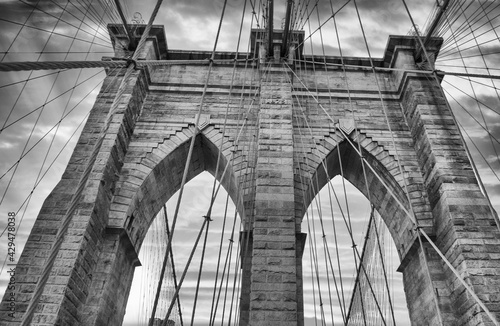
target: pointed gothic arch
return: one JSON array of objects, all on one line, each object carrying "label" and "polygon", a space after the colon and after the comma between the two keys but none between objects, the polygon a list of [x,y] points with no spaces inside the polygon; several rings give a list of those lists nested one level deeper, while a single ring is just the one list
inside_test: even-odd
[{"label": "pointed gothic arch", "polygon": [[[323,142],[323,146],[317,144],[317,153],[321,153],[321,162],[310,173],[309,183],[304,200],[304,209],[309,210],[314,204],[315,197],[336,177],[342,177],[354,187],[378,211],[390,233],[391,244],[397,251],[400,262],[409,249],[406,245],[415,239],[416,233],[415,225],[405,211],[411,211],[403,185],[396,180],[400,175],[397,165],[397,158],[388,150],[361,132],[354,132],[348,139],[333,134],[329,136],[337,142]],[[351,232],[353,237],[350,243],[349,247],[358,240],[358,236],[362,230],[354,228]],[[332,217],[340,220],[353,218],[359,221],[359,216],[353,215],[351,206],[351,217],[346,214],[341,219],[340,214]],[[361,243],[357,243],[358,254],[363,258]],[[331,256],[335,250],[333,242],[328,244]],[[330,239],[338,235],[330,235],[327,230],[326,236]],[[375,295],[367,286],[368,296]],[[322,219],[328,216],[331,212],[324,212]],[[344,194],[337,193],[335,197],[339,196],[343,199]],[[307,223],[314,223],[309,215]],[[323,313],[328,314],[330,310],[326,309]],[[307,238],[315,236],[309,233]],[[358,272],[364,275],[361,268]],[[357,205],[351,201],[349,205]],[[378,316],[379,311],[373,311]],[[339,265],[339,269],[346,268]],[[363,268],[370,269],[370,265]],[[384,267],[388,268],[387,261]],[[314,228],[309,231],[314,233]],[[404,295],[403,289],[399,290]],[[368,180],[368,188],[365,181]],[[338,203],[341,207],[344,203]],[[316,277],[319,284],[319,276]],[[328,300],[327,296],[322,300]],[[404,298],[410,301],[414,299]],[[325,219],[323,223],[328,224]],[[343,225],[341,229],[345,232]],[[397,269],[398,265],[392,267]],[[364,160],[362,164],[361,156]],[[335,282],[339,282],[338,278]]]},{"label": "pointed gothic arch", "polygon": [[[173,135],[170,140],[166,141],[156,148],[152,149],[141,161],[136,163],[134,157],[125,160],[124,166],[127,170],[127,174],[122,177],[117,184],[116,199],[111,205],[111,211],[116,210],[125,203],[128,205],[125,215],[122,215],[122,227],[127,229],[135,245],[139,248],[142,240],[146,233],[152,220],[171,196],[180,189],[183,172],[187,159],[192,135],[194,130],[194,125],[181,131],[181,135]],[[226,146],[226,151],[220,154],[218,146],[208,134],[213,131],[214,127],[209,127],[196,135],[191,161],[187,175],[186,183],[203,171],[209,172],[226,190],[238,208],[240,216],[244,216],[241,196],[238,192],[238,183],[231,162],[231,150]],[[223,134],[219,132],[215,134],[217,140]]]},{"label": "pointed gothic arch", "polygon": [[[409,250],[406,246],[415,236],[415,226],[405,211],[411,211],[398,166],[397,158],[382,146],[362,133],[356,133],[348,140],[344,139],[329,148],[324,148],[318,152],[326,153],[321,157],[321,161],[311,173],[310,181],[304,201],[304,209],[308,207],[314,198],[325,185],[337,175],[341,175],[359,190],[371,202],[382,217],[390,232],[398,250],[400,258]],[[422,196],[418,201],[413,201],[412,205],[422,206],[427,204],[426,197]],[[417,183],[411,187],[422,189],[422,185]],[[364,160],[363,164],[359,153],[360,149]],[[368,181],[368,188],[365,182]],[[396,178],[400,179],[399,183]]]},{"label": "pointed gothic arch", "polygon": [[[154,218],[166,202],[180,189],[182,176],[187,158],[194,127],[180,131],[181,135],[174,135],[160,146],[148,153],[141,162],[135,163],[133,151],[129,158],[124,160],[124,173],[118,182],[114,198],[110,206],[110,216],[114,217],[108,224],[106,233],[110,234],[105,241],[104,247],[108,246],[114,250],[112,257],[106,249],[102,251],[98,267],[97,282],[93,282],[91,286],[91,295],[101,297],[99,306],[86,306],[86,309],[95,309],[99,312],[93,315],[82,313],[81,318],[94,318],[99,323],[120,324],[123,318],[132,281],[134,268],[139,264],[138,253],[149,228]],[[208,135],[215,128],[207,127],[204,131],[197,134],[190,165],[187,176],[186,183],[204,171],[208,171],[226,190],[238,208],[240,215],[245,213],[241,210],[242,196],[238,193],[237,181],[231,165],[230,157],[225,156],[231,152],[227,146],[225,152],[219,154],[219,149]],[[120,292],[126,294],[122,300],[115,299]],[[159,161],[153,166],[147,166],[153,159]],[[106,278],[106,286],[101,288],[101,280]],[[212,132],[212,137],[218,138],[222,135]],[[119,207],[129,207],[120,213]],[[109,315],[109,308],[117,313]],[[218,171],[216,176],[217,162],[219,163]],[[223,176],[226,165],[228,169]],[[121,215],[121,223],[117,218]],[[122,276],[117,280],[117,274]],[[147,169],[150,173],[143,173]]]}]

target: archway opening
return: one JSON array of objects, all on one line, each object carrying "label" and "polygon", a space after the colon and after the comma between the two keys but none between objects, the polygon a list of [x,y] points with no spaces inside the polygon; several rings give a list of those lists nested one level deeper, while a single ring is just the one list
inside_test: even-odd
[{"label": "archway opening", "polygon": [[[199,174],[186,184],[178,216],[178,220],[172,240],[172,251],[167,260],[164,278],[154,316],[155,320],[153,325],[160,325],[165,318],[171,320],[165,325],[191,324],[192,319],[195,325],[221,324],[223,319],[226,324],[230,319],[234,323],[237,319],[240,277],[239,252],[240,218],[237,213],[235,205],[225,189],[221,186],[214,203],[207,233],[206,226],[202,228],[211,201],[214,177],[206,171]],[[170,229],[179,193],[178,190],[167,202],[154,219],[143,242],[139,257],[142,266],[136,268],[124,319],[123,325],[148,325],[153,315],[153,308],[168,240],[167,224]],[[182,282],[177,300],[175,288]],[[197,236],[201,236],[194,251]],[[205,233],[208,241],[204,247]],[[186,269],[191,254],[193,258]],[[173,308],[168,312],[170,304]]]},{"label": "archway opening", "polygon": [[309,206],[302,222],[302,232],[308,234],[302,262],[303,266],[304,316],[306,326],[319,325],[410,325],[410,321],[403,288],[402,274],[396,272],[400,262],[394,242],[385,224],[377,211],[373,210],[367,198],[348,181],[337,175],[319,191]]}]

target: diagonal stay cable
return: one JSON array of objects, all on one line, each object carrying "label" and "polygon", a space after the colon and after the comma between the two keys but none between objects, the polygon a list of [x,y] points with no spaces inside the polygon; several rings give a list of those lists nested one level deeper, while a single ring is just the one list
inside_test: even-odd
[{"label": "diagonal stay cable", "polygon": [[[161,325],[162,326],[166,326],[171,313],[174,306],[178,299],[180,290],[188,271],[191,262],[198,245],[200,239],[202,235],[205,228],[206,228],[210,221],[209,217],[205,217],[203,222],[192,249],[187,262],[184,270],[179,280],[178,285],[173,296],[169,306],[165,317]],[[154,317],[149,320],[150,325],[154,321]],[[169,243],[171,242],[169,237]],[[166,249],[169,250],[169,248]],[[172,237],[172,233],[171,234]]]},{"label": "diagonal stay cable", "polygon": [[[52,166],[56,163],[58,159],[62,154],[64,150],[75,136],[82,126],[87,119],[90,114],[90,110],[81,120],[71,135],[70,135],[65,143],[54,158],[45,171],[34,186],[29,194],[20,205],[18,209],[15,212],[17,217],[18,214],[32,196],[49,171],[51,171]],[[16,230],[16,235],[19,230],[21,225],[23,221],[24,213],[19,221],[18,226]],[[0,271],[0,275],[1,275],[7,260],[7,256],[3,263],[2,267]],[[7,229],[7,225],[0,235],[0,239]]]},{"label": "diagonal stay cable", "polygon": [[[498,161],[500,161],[500,158],[497,150],[493,142],[493,136],[489,131],[489,127],[484,114],[481,106],[479,102],[476,90],[473,83],[471,82],[469,77],[469,85],[472,91],[473,97],[475,99],[476,103],[484,124],[485,128],[488,132],[489,137],[492,148]],[[477,45],[478,51],[480,52],[483,63],[486,67],[488,66],[483,54],[483,52],[480,47],[476,36],[471,24],[466,17],[466,21],[470,31],[472,34],[474,40]],[[466,73],[469,73],[469,70],[462,56],[462,51],[457,47],[457,51],[461,58]],[[496,90],[497,99],[500,99],[500,95]],[[463,16],[465,16],[465,11],[461,8]],[[449,26],[450,31],[454,32],[451,26]],[[487,70],[488,75],[491,75],[490,71]],[[494,82],[491,80],[492,84]]]},{"label": "diagonal stay cable", "polygon": [[[53,134],[48,147],[46,151],[45,155],[41,163],[39,171],[35,181],[34,186],[38,183],[44,169],[45,164],[51,151],[55,141],[58,135],[61,124],[59,122]],[[68,110],[70,102],[75,90],[74,86],[71,92],[69,95],[65,105],[64,104],[64,109],[61,113],[60,121],[62,121]],[[49,92],[45,101],[46,102],[53,90],[62,74],[58,73],[55,77],[50,92]],[[65,58],[66,60],[75,42],[74,38],[68,48],[68,50],[65,54]],[[31,201],[31,196],[26,204],[21,218],[25,218],[24,217]],[[74,85],[75,87],[80,78],[83,70],[80,70],[75,80]],[[81,28],[83,20],[86,18],[90,7],[90,4],[86,10],[84,17],[81,22],[79,28]],[[89,54],[87,53],[85,59],[87,59]],[[93,42],[95,39],[95,34],[92,40]],[[63,8],[65,11],[66,7]],[[82,102],[81,100],[78,104]]]},{"label": "diagonal stay cable", "polygon": [[[221,233],[217,263],[215,281],[210,312],[209,325],[213,325],[214,323],[218,300],[217,301],[217,305],[215,298],[217,294],[217,286],[218,276],[222,254],[223,243],[225,230],[226,227],[228,208],[230,196],[228,191],[226,197],[224,209],[223,220],[221,229]],[[222,287],[222,283],[224,279],[227,266],[228,262],[228,258],[230,261],[230,253],[232,253],[232,243],[230,240],[228,251],[225,260],[222,274],[221,279],[221,286],[219,287],[218,298],[219,300],[220,296]],[[233,235],[234,233],[234,229],[237,216],[236,212],[233,221]]]},{"label": "diagonal stay cable", "polygon": [[[19,26],[23,26],[24,28],[28,28],[48,33],[66,38],[73,39],[75,39],[82,42],[91,44],[91,41],[90,41],[80,38],[73,37],[62,33],[54,32],[51,33],[49,30],[39,27],[27,25],[22,24],[9,19],[4,18],[0,18],[0,22],[1,21],[15,25]],[[98,45],[109,48],[113,47],[109,44],[107,44],[95,43]]]},{"label": "diagonal stay cable", "polygon": [[[500,144],[500,140],[495,137],[491,132],[490,130],[474,117],[470,111],[459,101],[448,91],[445,91],[448,96],[452,98],[464,111],[466,113],[488,134],[488,136],[492,138],[496,143]],[[460,91],[465,95],[476,101],[477,103],[482,105],[491,110],[491,111],[500,115],[500,113],[496,112],[495,110],[476,98],[473,97],[466,93],[462,90],[454,85],[450,83],[445,80],[445,82],[459,91]]]},{"label": "diagonal stay cable", "polygon": [[[84,33],[103,41],[108,43],[108,35],[104,34],[105,33],[99,31],[99,26],[95,27],[86,22],[85,19],[89,19],[97,25],[99,24],[92,20],[91,16],[92,15],[88,13],[89,9],[84,14],[79,7],[74,5],[70,0],[69,3],[73,5],[74,8],[84,15],[83,19],[81,19],[71,12],[71,11],[61,7],[57,2],[53,0],[48,0],[56,6],[64,10],[65,12],[76,20],[81,22],[79,27],[74,26],[70,21],[63,21],[72,27],[77,28],[78,32]],[[82,30],[82,25],[86,26],[91,30],[95,32],[94,34],[83,29]],[[52,15],[50,13],[40,9],[37,9],[50,16]],[[92,2],[86,5],[89,8],[92,4]],[[28,5],[30,5],[21,0],[18,0]]]},{"label": "diagonal stay cable", "polygon": [[[134,64],[129,64],[122,79],[112,104],[100,135],[90,157],[84,172],[79,181],[76,191],[73,195],[67,211],[62,219],[62,223],[57,235],[39,279],[34,290],[32,298],[29,303],[26,311],[22,319],[21,326],[27,326],[30,324],[39,300],[42,294],[50,274],[60,248],[64,240],[67,231],[72,220],[73,215],[79,202],[91,173],[93,167],[98,154],[104,141],[105,136],[112,122],[112,119],[118,109],[119,102],[125,91],[125,87],[134,70]],[[158,0],[148,23],[141,38],[136,51],[132,57],[132,61],[137,59],[145,43],[153,22],[159,10],[162,0]]]},{"label": "diagonal stay cable", "polygon": [[37,0],[37,1],[33,6],[25,21],[21,24],[21,28],[18,31],[6,50],[3,54],[2,59],[1,57],[0,62],[4,61],[10,50],[18,38],[20,34],[26,25],[29,20],[32,16],[36,8],[40,2],[40,0]]},{"label": "diagonal stay cable", "polygon": [[[66,103],[64,110],[61,114],[61,117],[57,124],[52,128],[42,137],[37,142],[34,146],[35,146],[56,127],[48,148],[39,170],[39,171],[31,191],[20,207],[16,212],[16,216],[19,216],[19,211],[24,207],[23,213],[22,213],[15,233],[16,237],[21,226],[33,195],[38,186],[47,173],[62,153],[70,141],[90,114],[90,111],[86,114],[63,147],[59,151],[47,168],[44,173],[42,173],[49,154],[51,150],[58,133],[58,131],[62,121],[94,91],[103,81],[100,82],[92,89],[66,114],[71,99],[82,72],[81,69],[75,81],[75,85],[71,88],[71,92]],[[53,88],[56,84],[61,71],[59,70],[53,82],[53,84],[45,102],[46,103]],[[75,40],[73,39],[66,53],[66,57],[67,57]],[[85,13],[84,19],[85,18],[90,8],[90,4],[89,4]],[[26,156],[33,148],[32,146],[22,157]],[[5,259],[0,274],[0,276],[6,263]],[[0,236],[2,236],[7,228],[7,226]],[[4,194],[7,192],[8,186]],[[89,52],[87,52],[87,59]],[[20,162],[21,158],[16,164]]]},{"label": "diagonal stay cable", "polygon": [[[60,125],[60,123],[70,115],[77,107],[80,104],[100,85],[102,81],[95,86],[76,104],[75,104],[71,110],[63,115],[54,126],[53,126],[38,139],[30,148],[23,152],[17,161],[11,166],[0,176],[0,180],[2,179],[13,169],[36,147],[56,128]],[[6,126],[6,128],[13,125],[25,117],[35,112],[43,107],[42,105],[21,118]],[[45,106],[46,105],[70,91],[75,87],[67,91],[51,100],[46,102]],[[90,77],[89,79],[94,77],[103,71],[101,71],[96,74]],[[88,79],[84,81],[85,83]]]},{"label": "diagonal stay cable", "polygon": [[361,293],[361,283],[360,279],[362,275],[361,272],[361,265],[363,264],[367,250],[370,229],[373,222],[374,210],[375,209],[373,205],[371,205],[372,209],[371,210],[370,218],[367,227],[367,231],[366,231],[362,249],[361,254],[360,260],[361,262],[356,271],[356,276],[353,288],[353,292],[349,306],[346,319],[345,320],[345,324],[348,325],[352,315],[351,314],[354,309],[356,293],[360,293],[359,297],[361,304],[362,314],[363,320],[365,325],[367,325],[366,316],[366,312],[364,306],[363,297]]},{"label": "diagonal stay cable", "polygon": [[[467,131],[467,127],[466,129],[458,120],[458,125],[463,132],[464,132],[478,152],[481,157],[485,162],[488,166],[490,170],[494,175],[499,182],[500,180],[500,178],[490,163],[481,151],[478,146],[474,141],[470,135]],[[458,101],[452,97],[447,91],[446,93],[456,101]]]},{"label": "diagonal stay cable", "polygon": [[[170,262],[172,269],[172,275],[174,283],[174,288],[176,289],[179,287],[176,274],[175,263],[172,247],[171,246],[169,255],[170,257]],[[163,208],[165,217],[165,222],[166,234],[169,239],[171,236],[168,219],[166,207],[164,204]],[[179,315],[180,322],[181,326],[183,326],[183,319],[182,315],[181,302],[179,296],[177,299],[177,303]]]},{"label": "diagonal stay cable", "polygon": [[[196,310],[197,306],[197,302],[199,294],[199,290],[201,281],[202,274],[206,249],[209,230],[210,221],[213,221],[208,215],[204,217],[206,222],[206,226],[201,256],[200,263],[196,285],[195,293],[192,312],[191,323],[190,325],[193,326],[194,324]],[[168,320],[169,315],[167,313],[167,317],[164,320],[163,324],[165,324]],[[178,302],[179,295],[175,296]],[[180,291],[180,283],[178,288]],[[186,265],[186,272],[188,267]]]},{"label": "diagonal stay cable", "polygon": [[466,128],[459,122],[458,121],[458,126],[461,128],[473,145],[475,149],[476,149],[483,160],[488,166],[494,175],[495,175],[496,179],[500,181],[500,179],[499,177],[492,167],[490,163],[481,151],[477,144],[474,141],[469,133],[468,133]]},{"label": "diagonal stay cable", "polygon": [[309,39],[317,32],[327,23],[331,20],[335,18],[338,13],[346,7],[352,0],[347,0],[342,6],[325,20],[318,28],[311,32],[310,33],[304,40],[295,47],[299,48]]},{"label": "diagonal stay cable", "polygon": [[[0,89],[12,86],[23,83],[38,79],[63,72],[68,71],[64,69],[62,69],[54,72],[52,72],[45,74],[17,81],[6,84],[0,86]],[[4,127],[0,128],[0,129],[4,129],[2,128]]]},{"label": "diagonal stay cable", "polygon": [[[75,20],[79,21],[87,26],[92,30],[98,34],[98,29],[94,28],[84,21],[86,16],[82,19],[80,19],[67,10],[67,4],[72,3],[69,1],[67,2],[66,7],[63,7],[52,0],[49,0],[55,5],[61,9],[62,9],[62,14],[66,13],[72,16]],[[87,34],[93,37],[92,33],[81,28],[81,26],[78,27],[69,21],[64,19],[60,19],[60,21],[78,30],[75,36],[79,32]],[[33,8],[48,16],[55,18],[58,18],[49,12],[39,7]],[[101,33],[97,38],[102,41],[109,42],[106,36]],[[33,5],[22,0],[17,0],[27,6],[33,7]],[[69,34],[68,37],[72,37]]]},{"label": "diagonal stay cable", "polygon": [[[29,131],[27,139],[21,151],[21,156],[23,156],[27,149],[31,139],[34,135],[35,131],[45,109],[47,101],[55,87],[56,83],[57,77],[53,80],[46,97],[44,103],[41,107],[41,109],[33,124],[30,131]],[[19,163],[16,163],[13,172],[10,177],[8,181],[3,194],[0,200],[0,206],[1,206],[19,167]],[[19,100],[27,84],[26,82],[23,86],[21,91],[17,97],[10,111],[9,116],[10,118],[10,115],[19,102]],[[45,49],[53,36],[53,34],[59,23],[59,19],[54,26],[51,33],[46,41],[44,42],[43,49]],[[29,76],[30,78],[33,72],[30,72]]]},{"label": "diagonal stay cable", "polygon": [[[82,119],[79,124],[75,129],[75,130],[62,147],[58,154],[54,158],[49,166],[48,166],[43,175],[38,182],[33,188],[30,194],[23,202],[20,207],[16,212],[16,216],[22,208],[28,199],[35,190],[46,175],[50,170],[53,165],[54,165],[64,149],[75,135],[77,131],[86,120],[86,119],[90,114],[90,110]],[[96,89],[101,85],[102,81],[98,84],[92,89],[77,103],[74,106],[69,113],[75,109]],[[105,92],[111,87],[112,83],[110,83],[106,88]],[[7,226],[0,235],[0,239],[4,233],[7,228]],[[49,130],[42,138],[48,135],[51,131]],[[116,73],[112,80],[115,80],[117,77]],[[59,124],[63,121],[61,120],[56,123]],[[52,130],[56,127],[54,126],[50,129]],[[32,147],[29,151],[30,151],[34,148]],[[66,115],[64,118],[68,117]]]},{"label": "diagonal stay cable", "polygon": [[73,89],[81,85],[103,72],[104,71],[98,71],[98,72],[94,74],[82,81],[76,85],[68,89],[62,93],[51,99],[45,102],[44,104],[37,107],[29,112],[18,118],[14,121],[8,124],[4,124],[4,125],[1,130],[0,128],[0,133],[4,131],[6,129],[11,127],[23,119],[43,108],[46,105],[58,99],[64,95],[71,92]]},{"label": "diagonal stay cable", "polygon": [[[3,130],[6,124],[18,103],[24,90],[29,82],[25,81],[10,110],[2,126],[2,128],[0,131],[0,135]],[[59,21],[61,17],[60,16],[58,20],[52,29],[51,31],[47,30],[45,31],[49,33],[49,35],[47,39],[43,44],[43,46],[41,52],[43,52],[46,48],[48,44],[55,32],[55,30]],[[22,24],[17,23],[21,26],[21,30],[26,27],[28,27],[26,24],[29,19],[32,15],[33,11],[29,13],[28,20],[27,20]],[[19,34],[20,33],[18,33],[15,38],[10,45],[9,48],[10,49]],[[28,76],[28,80],[30,79],[33,74],[33,71],[31,71]],[[41,59],[42,54],[41,53],[37,56],[37,60]],[[35,9],[38,4],[40,4],[38,0],[36,4],[35,5]],[[2,61],[5,59],[5,55],[2,59]],[[4,64],[5,63],[1,62],[0,64]]]},{"label": "diagonal stay cable", "polygon": [[[475,174],[476,174],[478,183],[486,199],[491,213],[497,225],[497,227],[500,231],[500,220],[495,210],[492,205],[491,201],[487,192],[481,179],[476,165],[471,155],[466,142],[462,133],[459,128],[459,134],[469,160]],[[420,36],[417,30],[417,39],[421,45],[425,56],[430,64],[431,63],[434,72],[433,77],[437,87],[441,92],[443,97],[446,97],[438,76],[434,68],[434,64],[432,63]],[[445,103],[455,124],[458,125],[457,119],[448,102],[446,100]],[[414,27],[416,26],[405,0],[402,0],[411,22]],[[485,310],[490,318],[492,318],[491,314]],[[494,317],[492,320],[495,321]],[[462,279],[459,280],[463,281]]]},{"label": "diagonal stay cable", "polygon": [[[463,76],[457,76],[455,77],[468,81],[466,80],[470,80],[474,83],[483,86],[487,88],[490,88],[495,90],[499,90],[498,86],[497,88],[496,86],[494,82],[493,84],[494,86],[483,83],[471,78]],[[497,112],[495,109],[494,112],[495,113],[499,115],[500,115],[500,112]]]}]

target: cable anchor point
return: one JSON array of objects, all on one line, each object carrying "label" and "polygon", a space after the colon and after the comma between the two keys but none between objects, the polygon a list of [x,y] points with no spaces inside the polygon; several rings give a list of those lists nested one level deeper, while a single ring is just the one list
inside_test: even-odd
[{"label": "cable anchor point", "polygon": [[138,69],[137,62],[135,59],[130,58],[126,58],[127,66],[130,66],[130,64],[134,64],[133,65],[134,70],[137,70]]}]

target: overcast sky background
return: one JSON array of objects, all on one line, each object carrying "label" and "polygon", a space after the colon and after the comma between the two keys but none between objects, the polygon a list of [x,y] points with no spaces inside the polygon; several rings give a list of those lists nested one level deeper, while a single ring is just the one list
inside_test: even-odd
[{"label": "overcast sky background", "polygon": [[[0,134],[0,227],[4,228],[8,212],[19,211],[17,221],[22,223],[16,238],[16,253],[18,257],[44,199],[59,180],[79,133],[79,127],[83,122],[96,97],[105,74],[100,69],[89,69],[82,71],[74,70],[58,73],[51,71],[12,73],[0,73],[0,126],[6,127]],[[79,3],[56,0],[27,1],[23,0],[0,0],[0,60],[5,61],[67,60],[99,60],[103,56],[112,56],[112,50],[105,26],[106,22],[118,22],[118,18],[104,15],[105,11],[95,0],[91,9],[87,11],[88,0]],[[155,24],[164,25],[169,48],[187,50],[212,50],[223,1],[183,0],[165,0]],[[389,34],[408,34],[411,25],[400,0],[357,0],[372,55],[381,58]],[[189,183],[177,229],[183,238],[193,238],[200,226],[210,197],[212,178],[208,173],[204,173]],[[495,170],[499,169],[499,163],[490,141],[473,120],[457,103],[471,109],[473,116],[482,119],[475,102],[449,85],[448,81],[464,91],[470,89],[468,83],[456,78],[447,78],[443,84],[457,101],[450,97],[450,102],[459,119]],[[343,54],[347,56],[368,56],[352,2],[337,15]],[[243,0],[229,0],[217,50],[235,51]],[[365,199],[350,186],[349,197],[355,204],[352,209],[360,231],[357,241],[360,245],[370,210]],[[476,161],[497,210],[500,200],[500,183],[479,156]],[[418,26],[422,27],[435,4],[435,0],[407,1]],[[129,20],[135,12],[140,12],[146,23],[154,6],[153,1],[135,1],[125,0],[124,5]],[[211,228],[209,257],[214,257],[219,239],[214,231],[220,228],[225,196],[223,191],[214,211],[218,213]],[[322,28],[326,55],[338,55],[338,51],[332,21]],[[498,107],[498,95],[486,86],[474,89],[481,101],[492,107]],[[500,135],[500,120],[495,112],[484,111],[488,126],[494,135]],[[246,51],[250,27],[250,7],[247,8],[240,51]],[[306,299],[306,317],[310,321],[314,314],[311,296],[312,286],[310,282],[305,285]],[[191,242],[177,243],[175,249],[176,258],[181,262],[187,257]],[[279,27],[285,11],[285,1],[275,1],[275,26]],[[318,3],[321,23],[331,14],[329,1],[322,0]],[[318,32],[312,37],[314,54],[323,54]],[[209,281],[203,283],[201,302],[206,302],[211,295]],[[0,240],[0,258],[6,257],[7,240],[5,234]],[[216,267],[211,259],[203,279],[211,279]],[[185,297],[194,291],[194,280],[190,278],[183,292]],[[202,324],[207,315],[207,306],[199,307],[198,321]],[[500,49],[499,42],[490,42],[483,47],[486,52]],[[53,160],[55,162],[29,198],[30,192]],[[480,66],[484,63],[478,58],[466,59],[467,66]],[[403,319],[405,304],[400,292],[398,298],[401,321]],[[310,279],[307,251],[304,260],[305,278]],[[315,10],[311,17],[311,30],[317,29],[318,23]],[[0,275],[0,294],[4,292],[7,274]],[[492,68],[498,61],[498,56],[489,56],[485,59]],[[348,286],[352,281],[352,267],[345,272]],[[347,242],[343,246],[347,261],[352,258],[347,255],[351,245]],[[328,211],[327,202],[328,195],[323,194],[323,211]],[[190,316],[190,304],[184,304],[184,316]],[[57,128],[51,129],[63,115],[65,121]],[[466,71],[455,67],[442,66],[444,70]],[[104,23],[96,32],[95,27],[101,16]],[[460,60],[440,62],[449,65],[456,65]],[[135,325],[134,317],[128,314],[129,325]],[[19,165],[15,164],[24,152],[26,156]],[[334,1],[334,8],[339,8],[344,2]],[[85,12],[92,17],[80,22]],[[228,216],[232,217],[235,208],[231,205]],[[168,206],[172,213],[174,200],[170,200]],[[470,144],[471,151],[477,157],[474,145]],[[310,44],[305,45],[306,52],[311,53]],[[27,78],[35,78],[26,84],[21,82]],[[141,294],[135,293],[130,297],[136,300]],[[340,181],[336,180],[337,189],[341,193]],[[40,109],[21,119],[35,108]],[[56,154],[63,148],[67,149],[60,155]],[[306,24],[305,29],[307,36],[310,30]],[[184,263],[179,263],[178,270],[182,269]],[[192,266],[198,268],[196,258]],[[475,69],[468,72],[486,72]],[[449,54],[446,59],[457,57]],[[134,311],[133,304],[127,311]],[[81,84],[72,91],[72,86]],[[21,28],[25,22],[28,27]],[[42,106],[49,99],[49,104]]]}]

